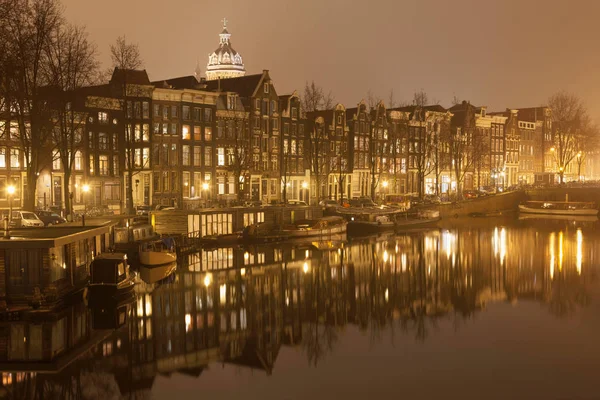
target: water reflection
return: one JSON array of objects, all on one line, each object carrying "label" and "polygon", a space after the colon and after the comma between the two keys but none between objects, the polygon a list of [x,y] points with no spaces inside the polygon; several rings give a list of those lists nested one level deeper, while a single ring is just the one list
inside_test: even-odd
[{"label": "water reflection", "polygon": [[281,346],[298,347],[312,366],[316,366],[333,352],[346,327],[353,324],[366,334],[371,344],[377,344],[388,331],[393,342],[396,335],[410,335],[420,342],[435,334],[440,319],[450,319],[456,329],[492,303],[540,302],[551,314],[562,318],[573,314],[590,303],[589,287],[597,273],[593,263],[598,259],[599,237],[593,231],[566,225],[557,229],[499,226],[491,228],[427,231],[387,238],[357,241],[349,244],[330,244],[211,249],[185,256],[173,281],[157,285],[137,285],[136,298],[120,305],[114,315],[102,315],[104,325],[114,323],[115,330],[96,330],[99,316],[80,304],[69,307],[61,314],[46,321],[0,324],[2,371],[2,393],[9,398],[83,398],[92,393],[99,399],[129,394],[142,395],[150,390],[157,375],[168,375],[175,372],[197,377],[211,364],[235,365],[272,374]]}]

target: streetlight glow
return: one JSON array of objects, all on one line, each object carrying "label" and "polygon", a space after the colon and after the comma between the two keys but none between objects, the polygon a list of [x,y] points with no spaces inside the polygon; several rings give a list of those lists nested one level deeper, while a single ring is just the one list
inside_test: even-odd
[{"label": "streetlight glow", "polygon": [[15,193],[16,189],[14,185],[8,185],[6,188],[6,190],[9,195],[13,195]]},{"label": "streetlight glow", "polygon": [[302,187],[303,189],[307,189],[308,187],[308,183],[306,182],[302,182]]},{"label": "streetlight glow", "polygon": [[389,183],[388,182],[387,180],[386,180],[382,182],[382,186],[385,188],[387,188]]},{"label": "streetlight glow", "polygon": [[84,184],[82,187],[82,189],[84,193],[88,193],[90,190],[90,186],[88,184]]},{"label": "streetlight glow", "polygon": [[202,184],[202,189],[206,191],[207,190],[209,189],[209,184],[205,182],[205,183]]}]

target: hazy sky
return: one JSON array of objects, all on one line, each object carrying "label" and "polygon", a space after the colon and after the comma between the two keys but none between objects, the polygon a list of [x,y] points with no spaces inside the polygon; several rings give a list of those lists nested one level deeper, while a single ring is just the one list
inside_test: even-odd
[{"label": "hazy sky", "polygon": [[117,36],[125,34],[130,41],[138,43],[151,80],[193,74],[198,59],[205,71],[208,53],[217,47],[222,18],[227,17],[233,47],[242,55],[248,73],[256,73],[269,69],[279,95],[303,88],[305,81],[313,80],[333,93],[337,101],[353,107],[369,90],[386,101],[392,88],[397,100],[411,101],[414,90],[425,89],[431,98],[448,107],[454,95],[478,105],[488,105],[490,110],[541,105],[555,91],[563,89],[577,93],[585,100],[594,118],[600,122],[600,55],[598,43],[600,36],[600,0],[495,0],[430,0],[376,0],[356,2],[349,0],[235,0],[226,1],[182,0],[63,0],[68,19],[86,25],[92,40],[96,41],[102,62],[109,64],[108,48]]}]

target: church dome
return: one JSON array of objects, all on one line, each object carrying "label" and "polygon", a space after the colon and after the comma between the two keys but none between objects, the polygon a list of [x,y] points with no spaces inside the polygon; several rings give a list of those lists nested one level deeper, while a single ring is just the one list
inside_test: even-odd
[{"label": "church dome", "polygon": [[231,35],[228,31],[226,26],[227,20],[223,19],[223,29],[219,36],[220,36],[220,41],[219,46],[213,53],[209,54],[209,58],[207,66],[206,75],[206,80],[215,80],[221,78],[230,78],[244,76],[245,74],[245,69],[241,55],[231,47],[230,39]]}]

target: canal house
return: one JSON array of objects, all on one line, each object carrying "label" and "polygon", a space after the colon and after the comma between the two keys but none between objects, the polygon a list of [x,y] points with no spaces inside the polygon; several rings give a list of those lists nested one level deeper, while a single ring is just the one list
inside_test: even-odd
[{"label": "canal house", "polygon": [[10,231],[10,237],[0,237],[0,311],[27,306],[50,308],[60,300],[84,288],[88,281],[89,265],[94,256],[113,247],[113,225],[107,224],[100,226],[66,226],[36,229],[15,229]]}]

